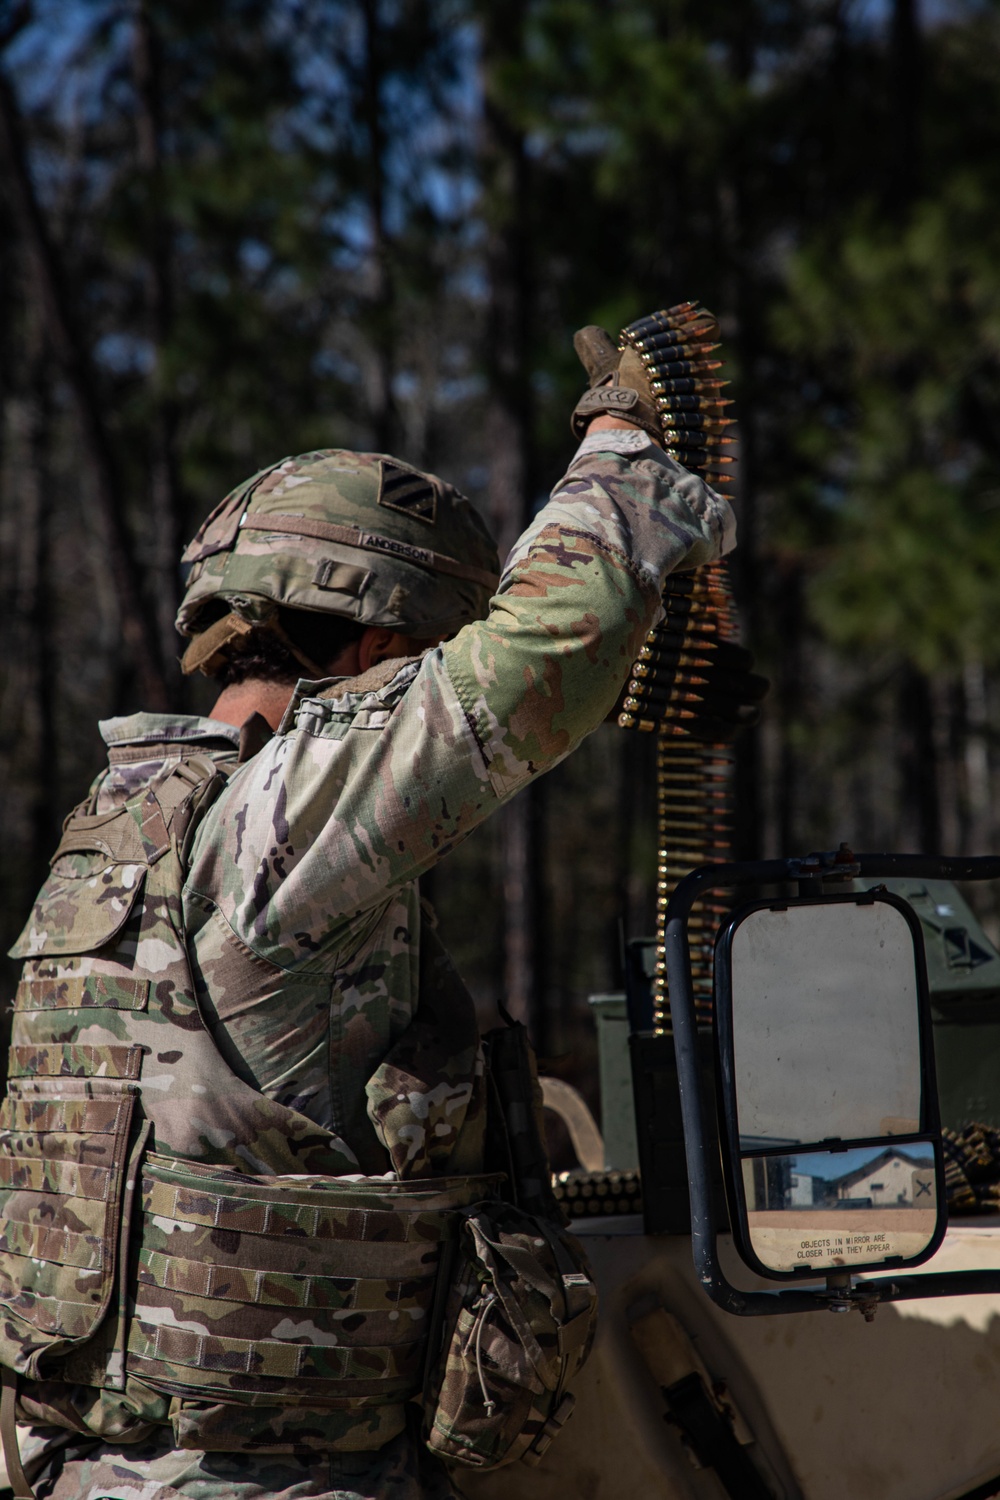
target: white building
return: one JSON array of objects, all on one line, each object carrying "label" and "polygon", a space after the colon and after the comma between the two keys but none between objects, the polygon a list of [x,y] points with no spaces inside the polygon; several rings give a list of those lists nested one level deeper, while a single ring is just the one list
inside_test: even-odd
[{"label": "white building", "polygon": [[867,1201],[873,1206],[910,1206],[920,1195],[916,1179],[926,1180],[928,1175],[927,1163],[911,1157],[898,1148],[887,1148],[871,1162],[839,1179],[834,1183],[838,1200],[846,1199]]}]

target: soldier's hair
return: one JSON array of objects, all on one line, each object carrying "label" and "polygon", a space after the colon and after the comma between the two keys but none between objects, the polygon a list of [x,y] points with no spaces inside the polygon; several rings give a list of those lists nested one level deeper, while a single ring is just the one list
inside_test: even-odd
[{"label": "soldier's hair", "polygon": [[[227,659],[214,675],[214,680],[223,688],[253,679],[292,686],[301,678],[310,674],[274,631],[259,627],[231,647]],[[304,655],[324,669],[348,647],[361,639],[366,626],[347,618],[315,612],[279,608],[277,614],[282,631]]]}]

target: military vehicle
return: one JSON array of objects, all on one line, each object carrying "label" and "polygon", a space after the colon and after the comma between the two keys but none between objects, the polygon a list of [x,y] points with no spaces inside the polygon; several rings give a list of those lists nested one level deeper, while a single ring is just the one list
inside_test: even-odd
[{"label": "military vehicle", "polygon": [[[469,1500],[550,1500],[554,1494],[604,1500],[630,1493],[682,1500],[981,1500],[1000,1494],[1000,1175],[985,1151],[1000,1120],[1000,957],[955,882],[999,879],[1000,861],[855,855],[844,847],[834,853],[758,864],[702,866],[680,883],[668,902],[661,937],[629,944],[626,993],[591,997],[599,1043],[602,1132],[566,1084],[546,1083],[546,1102],[566,1119],[581,1159],[580,1170],[562,1175],[559,1192],[597,1272],[604,1306],[595,1352],[577,1384],[574,1417],[537,1467],[459,1477]],[[737,898],[714,923],[714,1015],[694,990],[688,927],[694,902],[723,887]],[[955,1216],[955,1143],[981,1142],[964,1157],[974,1184],[970,1216]],[[670,1025],[656,1024],[657,954],[667,971]]]},{"label": "military vehicle", "polygon": [[[743,864],[731,862],[732,737],[755,713],[763,688],[741,643],[724,569],[715,564],[667,581],[663,613],[634,662],[618,722],[625,730],[656,733],[659,849],[656,938],[628,943],[624,995],[592,997],[599,1039],[602,1134],[565,1085],[546,1084],[546,1102],[567,1119],[582,1165],[559,1184],[564,1206],[590,1251],[604,1305],[595,1351],[577,1383],[575,1414],[536,1468],[462,1478],[463,1491],[474,1500],[616,1500],[624,1494],[680,1500],[980,1500],[1000,1494],[1000,1000],[1000,957],[956,884],[1000,879],[1000,860],[854,854],[845,844],[832,853]],[[617,348],[649,377],[667,451],[716,486],[727,481],[726,428],[711,314],[688,302],[624,328]],[[602,346],[600,329],[578,334],[586,348]]]}]

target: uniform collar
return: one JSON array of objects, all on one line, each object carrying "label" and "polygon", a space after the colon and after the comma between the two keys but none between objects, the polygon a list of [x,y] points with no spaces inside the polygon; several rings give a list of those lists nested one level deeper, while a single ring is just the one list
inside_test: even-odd
[{"label": "uniform collar", "polygon": [[239,728],[215,719],[192,715],[177,715],[142,712],[100,721],[99,728],[104,741],[109,747],[131,745],[175,743],[201,743],[222,740],[238,748],[240,739]]},{"label": "uniform collar", "polygon": [[359,676],[330,678],[314,681],[303,679],[297,683],[277,730],[278,735],[286,734],[294,727],[297,714],[304,703],[319,703],[324,717],[353,717],[363,702],[373,709],[391,711],[410,686],[422,662],[432,648],[417,655],[383,660]]}]

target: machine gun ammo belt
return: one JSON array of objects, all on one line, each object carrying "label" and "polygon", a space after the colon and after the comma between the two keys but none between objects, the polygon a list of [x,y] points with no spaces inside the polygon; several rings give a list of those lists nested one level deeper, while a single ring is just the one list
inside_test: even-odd
[{"label": "machine gun ammo belt", "polygon": [[569,1219],[582,1218],[606,1218],[618,1215],[642,1213],[642,1189],[639,1173],[635,1170],[607,1170],[603,1171],[563,1171],[553,1176],[553,1188],[555,1197]]},{"label": "machine gun ammo belt", "polygon": [[[698,726],[705,713],[725,716],[726,673],[746,671],[745,655],[739,646],[735,607],[725,565],[719,562],[668,579],[663,598],[664,616],[650,631],[633,667],[618,721],[622,728],[657,734],[657,955],[654,982],[654,1030],[659,1034],[671,1033],[663,944],[667,904],[680,879],[699,864],[732,858],[732,752],[728,742],[707,743]],[[637,350],[647,370],[662,426],[665,452],[720,491],[732,482],[727,418],[724,380],[715,376],[722,363],[713,357],[718,326],[714,317],[697,303],[686,302],[641,319],[622,330],[618,347]],[[698,1020],[711,1022],[714,936],[725,906],[717,900],[700,900],[694,904],[690,925],[692,972]]]}]

